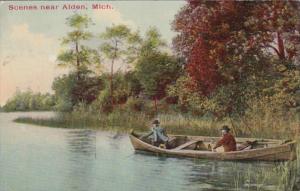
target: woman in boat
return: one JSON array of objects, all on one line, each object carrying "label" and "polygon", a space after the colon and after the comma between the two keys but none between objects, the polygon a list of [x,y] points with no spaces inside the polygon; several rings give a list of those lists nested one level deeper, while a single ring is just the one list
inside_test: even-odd
[{"label": "woman in boat", "polygon": [[213,151],[215,151],[215,149],[221,146],[223,146],[225,152],[236,151],[237,149],[236,145],[236,141],[233,135],[229,132],[231,130],[227,127],[229,126],[224,125],[221,130],[222,132],[222,138],[218,141],[216,145],[214,146]]},{"label": "woman in boat", "polygon": [[153,121],[153,127],[151,128],[151,132],[141,137],[141,139],[148,138],[146,137],[152,136],[151,139],[153,145],[158,146],[161,144],[165,144],[163,145],[167,146],[168,139],[169,139],[164,128],[160,127],[160,123],[157,119]]}]

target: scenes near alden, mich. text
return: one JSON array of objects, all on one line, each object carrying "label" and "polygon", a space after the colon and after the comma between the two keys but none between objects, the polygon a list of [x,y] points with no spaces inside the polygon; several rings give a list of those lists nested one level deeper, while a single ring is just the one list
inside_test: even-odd
[{"label": "scenes near alden, mich. text", "polygon": [[96,3],[88,5],[86,4],[76,4],[72,3],[74,4],[62,4],[64,5],[52,4],[34,5],[18,5],[8,4],[8,10],[13,11],[30,11],[41,10],[45,11],[62,10],[86,10],[91,9],[108,10],[113,9],[113,6],[110,4],[104,4]]}]

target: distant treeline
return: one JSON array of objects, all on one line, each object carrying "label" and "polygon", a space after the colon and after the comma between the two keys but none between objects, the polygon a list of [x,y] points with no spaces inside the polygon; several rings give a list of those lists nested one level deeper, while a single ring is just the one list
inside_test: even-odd
[{"label": "distant treeline", "polygon": [[23,92],[19,91],[16,91],[15,95],[10,99],[5,104],[2,109],[7,112],[16,111],[45,111],[52,110],[54,109],[55,101],[54,95],[52,95],[48,93],[44,94],[38,93],[34,93],[30,90],[28,90]]}]

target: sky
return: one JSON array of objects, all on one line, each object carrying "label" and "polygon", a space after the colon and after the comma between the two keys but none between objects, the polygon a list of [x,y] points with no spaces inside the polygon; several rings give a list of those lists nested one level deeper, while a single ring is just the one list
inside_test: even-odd
[{"label": "sky", "polygon": [[[13,96],[17,89],[23,91],[29,89],[35,92],[52,92],[51,87],[54,78],[67,72],[67,70],[57,66],[56,57],[62,49],[60,41],[70,29],[65,24],[67,18],[76,12],[86,14],[92,19],[95,24],[88,29],[95,34],[99,34],[104,31],[106,27],[112,26],[114,24],[125,24],[134,30],[139,30],[142,35],[150,26],[154,26],[158,28],[163,38],[170,44],[172,39],[176,34],[171,28],[170,24],[181,7],[185,5],[185,1],[66,1],[29,1],[25,2],[7,1],[0,1],[0,105],[4,105],[7,100]],[[62,9],[63,5],[75,5],[83,5],[88,9],[78,10]],[[110,5],[113,9],[92,9],[92,4]],[[57,6],[57,10],[40,10],[42,6],[50,5]],[[25,6],[37,7],[37,9],[25,10],[17,10],[20,5],[22,9]],[[9,11],[10,7],[15,9]]]}]

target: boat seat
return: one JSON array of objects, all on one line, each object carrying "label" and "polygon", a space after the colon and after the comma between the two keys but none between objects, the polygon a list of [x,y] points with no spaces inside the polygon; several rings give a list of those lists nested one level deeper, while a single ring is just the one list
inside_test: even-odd
[{"label": "boat seat", "polygon": [[202,139],[195,139],[197,140],[192,140],[185,143],[177,147],[172,149],[173,150],[181,150],[187,147],[200,141],[202,141]]},{"label": "boat seat", "polygon": [[176,140],[176,137],[172,137],[168,139],[168,142],[172,142]]}]

